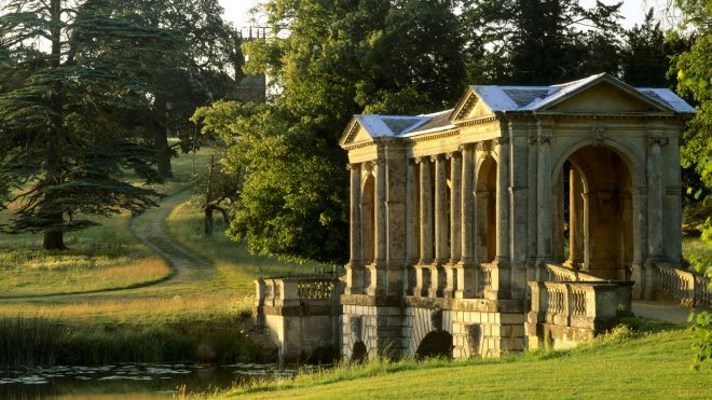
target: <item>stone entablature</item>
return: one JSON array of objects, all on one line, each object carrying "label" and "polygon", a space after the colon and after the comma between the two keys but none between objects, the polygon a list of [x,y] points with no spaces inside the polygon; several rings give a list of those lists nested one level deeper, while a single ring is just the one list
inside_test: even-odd
[{"label": "stone entablature", "polygon": [[[649,297],[657,264],[679,265],[681,256],[679,134],[693,109],[668,89],[633,88],[605,73],[562,85],[536,87],[472,86],[454,109],[433,114],[414,116],[358,115],[351,120],[340,143],[348,151],[351,179],[350,252],[343,303],[343,354],[349,359],[356,344],[372,357],[381,354],[404,356],[417,354],[419,336],[446,332],[451,336],[456,356],[497,354],[529,348],[525,325],[534,289],[549,278],[546,265],[554,264],[581,271],[604,280],[635,281],[635,297]],[[609,284],[585,284],[594,299]],[[437,311],[439,324],[427,321],[426,314]],[[597,306],[592,312],[602,316],[611,311]]]}]

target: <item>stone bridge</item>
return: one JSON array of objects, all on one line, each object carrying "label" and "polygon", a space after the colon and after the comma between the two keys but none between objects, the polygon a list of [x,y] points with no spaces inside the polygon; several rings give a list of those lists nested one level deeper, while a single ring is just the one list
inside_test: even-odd
[{"label": "stone bridge", "polygon": [[338,341],[343,359],[445,355],[457,357],[493,357],[543,346],[566,347],[589,339],[616,324],[617,312],[630,310],[631,298],[654,298],[658,293],[673,292],[691,279],[674,272],[681,260],[681,199],[679,134],[695,110],[668,89],[634,88],[609,75],[599,74],[574,82],[550,86],[471,86],[453,109],[432,114],[412,116],[355,115],[339,142],[349,155],[350,185],[350,254],[340,304]]}]

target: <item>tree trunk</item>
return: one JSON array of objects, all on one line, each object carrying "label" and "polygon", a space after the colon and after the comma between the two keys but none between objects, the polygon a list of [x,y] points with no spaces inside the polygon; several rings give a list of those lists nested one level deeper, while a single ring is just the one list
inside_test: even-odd
[{"label": "tree trunk", "polygon": [[211,237],[213,233],[213,228],[214,224],[213,217],[213,212],[215,208],[214,206],[207,206],[204,210],[204,233],[206,237]]},{"label": "tree trunk", "polygon": [[43,245],[44,250],[66,250],[67,248],[63,240],[63,231],[46,231],[44,234]]},{"label": "tree trunk", "polygon": [[154,132],[154,147],[157,153],[157,167],[159,175],[163,178],[173,178],[172,168],[171,164],[172,152],[168,144],[167,119],[167,109],[164,97],[159,95],[156,99],[156,110]]}]

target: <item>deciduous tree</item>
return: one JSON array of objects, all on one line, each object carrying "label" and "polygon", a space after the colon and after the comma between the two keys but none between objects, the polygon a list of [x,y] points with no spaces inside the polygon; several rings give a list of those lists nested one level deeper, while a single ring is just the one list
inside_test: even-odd
[{"label": "deciduous tree", "polygon": [[[712,0],[695,1],[691,0],[679,0],[678,5],[684,13],[688,24],[695,29],[696,41],[689,50],[675,58],[675,67],[678,72],[678,90],[692,97],[698,102],[696,115],[689,125],[683,136],[684,146],[681,150],[683,165],[694,166],[706,186],[712,189]],[[702,313],[697,316],[694,332],[696,337],[695,347],[698,352],[695,364],[697,368],[712,358],[712,314]],[[703,225],[702,238],[707,244],[712,245],[712,196],[708,196],[701,204],[706,208],[707,217]],[[691,260],[700,272],[712,277],[712,260],[697,258]]]},{"label": "deciduous tree", "polygon": [[348,177],[344,167],[347,160],[337,141],[352,114],[365,112],[396,113],[421,113],[444,109],[460,95],[465,71],[462,56],[456,49],[462,48],[463,41],[451,1],[379,0],[271,0],[264,5],[273,33],[288,28],[264,41],[252,41],[244,47],[249,59],[246,68],[248,72],[267,73],[281,91],[268,105],[230,104],[218,103],[201,116],[228,112],[234,119],[222,132],[229,137],[239,134],[226,157],[226,163],[245,167],[245,177],[241,195],[234,208],[234,217],[229,232],[232,237],[246,239],[251,250],[259,253],[274,254],[293,259],[327,262],[344,262],[347,255],[347,202]]},{"label": "deciduous tree", "polygon": [[[116,2],[125,13],[140,17],[143,24],[158,29],[168,29],[176,34],[181,44],[171,53],[163,51],[160,72],[150,81],[152,98],[150,119],[147,127],[152,135],[160,175],[165,178],[172,177],[171,158],[176,155],[176,147],[188,152],[194,143],[191,136],[193,130],[188,120],[198,106],[208,105],[212,100],[233,98],[236,82],[242,75],[241,70],[243,59],[240,47],[240,38],[234,28],[224,21],[221,16],[224,11],[217,0],[121,0]],[[182,140],[171,146],[168,141],[169,133]]]}]

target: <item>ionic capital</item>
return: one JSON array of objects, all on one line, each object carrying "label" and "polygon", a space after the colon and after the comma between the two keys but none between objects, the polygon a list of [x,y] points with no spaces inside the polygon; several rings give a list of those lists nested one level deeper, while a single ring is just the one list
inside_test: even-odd
[{"label": "ionic capital", "polygon": [[661,147],[665,146],[669,144],[669,138],[662,136],[649,135],[646,139],[648,146],[652,146],[657,145]]},{"label": "ionic capital", "polygon": [[430,156],[431,161],[435,162],[438,161],[442,161],[446,159],[446,155],[443,153],[439,153],[441,154],[438,154]]}]

